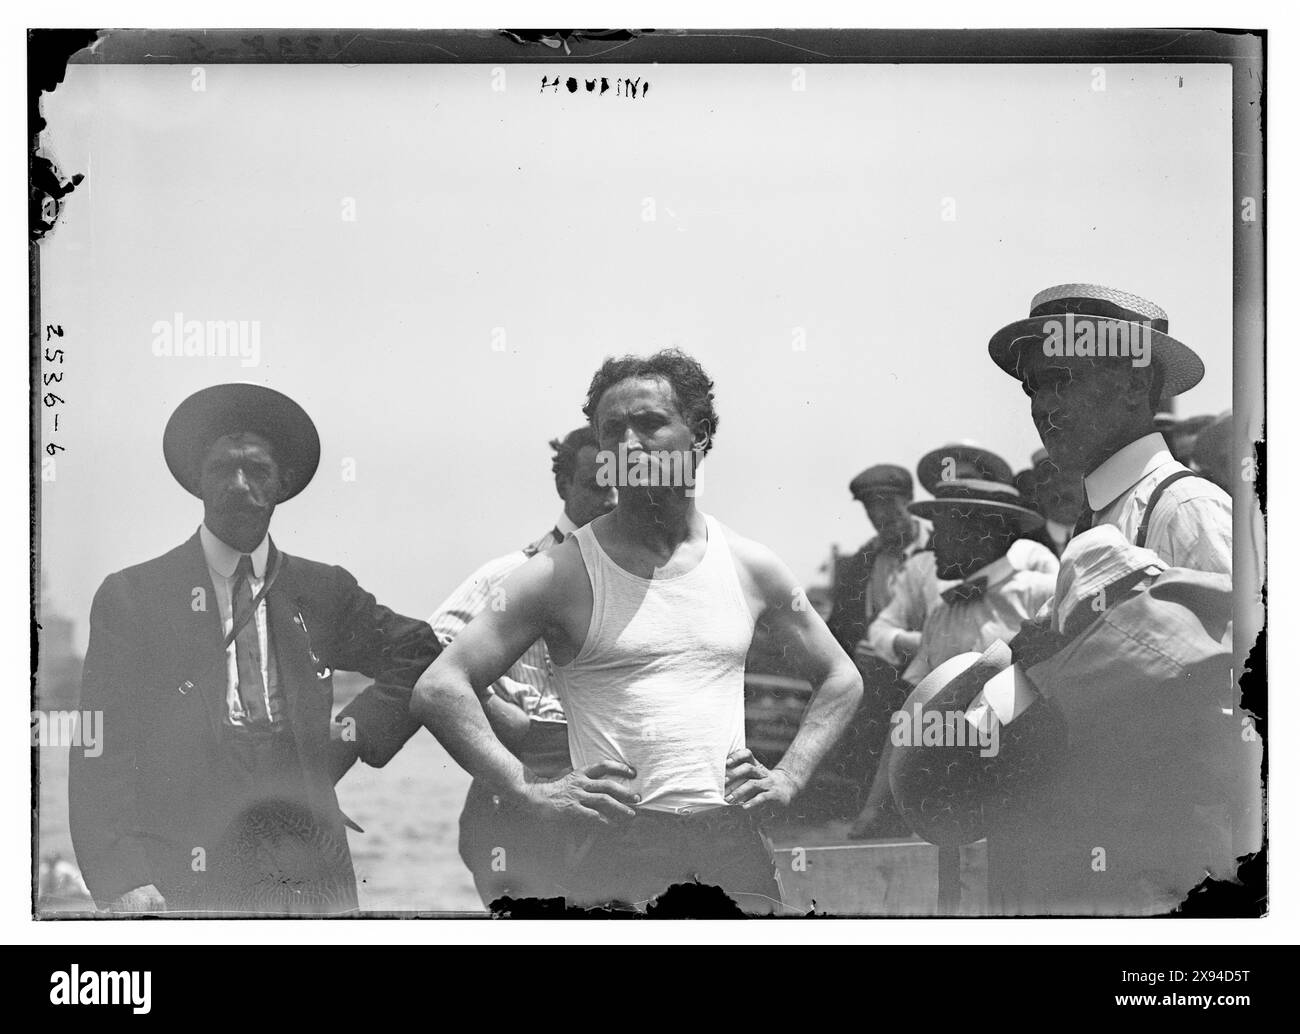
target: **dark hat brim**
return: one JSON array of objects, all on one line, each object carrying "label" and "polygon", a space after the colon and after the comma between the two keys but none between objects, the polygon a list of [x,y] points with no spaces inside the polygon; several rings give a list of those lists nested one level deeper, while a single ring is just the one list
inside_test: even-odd
[{"label": "dark hat brim", "polygon": [[1016,520],[1022,530],[1033,531],[1045,524],[1045,519],[1038,513],[1026,507],[1008,502],[967,498],[963,499],[940,499],[922,500],[909,504],[909,512],[916,516],[929,520],[939,517],[961,517],[974,512],[991,515],[997,515]]},{"label": "dark hat brim", "polygon": [[936,486],[945,480],[945,464],[949,461],[956,463],[972,463],[980,466],[985,474],[981,479],[1011,485],[1014,475],[1009,464],[996,453],[978,446],[962,444],[953,444],[933,450],[922,457],[917,466],[918,481],[926,491],[933,493]]},{"label": "dark hat brim", "polygon": [[164,458],[173,476],[192,496],[201,497],[200,477],[203,460],[212,444],[224,435],[241,432],[258,434],[268,441],[286,481],[280,503],[299,494],[311,480],[319,464],[320,442],[314,422],[302,407],[287,395],[262,385],[243,383],[226,383],[203,388],[182,401],[167,422],[163,437]]},{"label": "dark hat brim", "polygon": [[[1065,320],[1067,313],[1048,313],[1015,321],[1003,327],[992,336],[989,343],[989,356],[1006,373],[1023,381],[1026,372],[1043,358],[1042,343],[1045,336],[1044,324],[1052,320]],[[1152,363],[1158,365],[1163,375],[1164,398],[1169,398],[1187,391],[1200,382],[1204,375],[1204,364],[1195,351],[1162,331],[1151,328]],[[1117,322],[1106,317],[1072,314],[1076,324],[1087,320]],[[1026,353],[1026,349],[1036,350],[1036,355]]]},{"label": "dark hat brim", "polygon": [[860,502],[865,502],[873,498],[902,498],[909,501],[914,494],[912,489],[898,486],[886,486],[874,485],[863,489],[856,490],[850,489],[852,498]]}]

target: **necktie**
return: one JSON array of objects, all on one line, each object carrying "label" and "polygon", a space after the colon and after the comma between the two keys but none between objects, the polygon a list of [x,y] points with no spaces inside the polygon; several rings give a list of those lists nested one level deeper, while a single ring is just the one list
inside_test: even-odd
[{"label": "necktie", "polygon": [[[261,653],[256,621],[251,615],[238,632],[235,641],[239,696],[250,724],[265,725],[269,720],[266,705],[265,687],[261,669]],[[236,624],[253,610],[253,597],[250,580],[253,574],[251,556],[242,555],[237,565],[232,596],[232,619]]]},{"label": "necktie", "polygon": [[960,583],[946,590],[941,595],[945,603],[952,604],[971,601],[981,598],[985,593],[987,586],[987,578],[981,577]]}]

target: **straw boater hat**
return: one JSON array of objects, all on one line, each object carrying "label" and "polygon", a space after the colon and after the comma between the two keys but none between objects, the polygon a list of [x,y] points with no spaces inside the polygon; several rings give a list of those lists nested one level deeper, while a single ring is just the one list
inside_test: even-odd
[{"label": "straw boater hat", "polygon": [[[939,845],[972,843],[985,834],[982,806],[986,791],[984,774],[989,760],[980,757],[974,730],[957,725],[965,722],[964,712],[988,681],[1012,663],[1011,650],[998,639],[983,653],[967,652],[956,655],[931,670],[911,692],[898,715],[906,720],[907,734],[899,743],[891,730],[892,749],[887,774],[896,805],[910,829],[925,840]],[[924,726],[926,712],[938,712],[946,731],[941,744],[925,744],[923,728],[917,730],[918,716]]]},{"label": "straw boater hat", "polygon": [[1063,321],[1071,314],[1076,326],[1088,321],[1097,322],[1117,321],[1130,324],[1130,332],[1149,322],[1152,352],[1151,361],[1163,374],[1163,395],[1166,399],[1186,391],[1196,385],[1204,375],[1204,364],[1192,349],[1168,335],[1168,315],[1159,306],[1136,295],[1099,285],[1083,284],[1066,284],[1046,289],[1032,298],[1029,317],[1009,324],[995,333],[989,343],[989,355],[1005,372],[1022,380],[1037,359],[1044,358],[1042,343],[1047,333],[1045,326],[1051,320]]},{"label": "straw boater hat", "polygon": [[1018,523],[1022,531],[1031,531],[1043,525],[1045,518],[1025,505],[1019,492],[1011,485],[997,482],[971,479],[955,479],[938,483],[933,490],[936,498],[909,503],[908,510],[914,515],[928,519],[947,516],[963,518],[975,513],[999,515]]},{"label": "straw boater hat", "polygon": [[241,432],[256,433],[270,442],[277,463],[289,476],[279,501],[287,500],[302,491],[314,476],[320,458],[320,441],[315,425],[303,408],[286,395],[261,385],[242,383],[226,383],[202,389],[182,401],[168,421],[163,436],[164,456],[171,473],[188,492],[200,497],[199,480],[203,459],[214,442],[224,435]]},{"label": "straw boater hat", "polygon": [[952,442],[924,455],[918,464],[917,470],[918,480],[925,489],[933,494],[936,485],[949,478],[986,480],[1011,484],[1013,476],[1010,465],[998,455],[970,441]]},{"label": "straw boater hat", "polygon": [[[1066,747],[1065,727],[1057,708],[1031,692],[1027,701],[1014,701],[1015,721],[990,719],[985,699],[991,685],[1005,679],[1025,679],[1013,664],[1009,645],[998,639],[982,653],[962,653],[935,667],[912,691],[899,714],[907,716],[904,743],[895,741],[888,764],[889,785],[899,811],[913,832],[932,844],[954,846],[972,843],[986,836],[988,810],[1000,808],[1010,799],[1043,783],[1060,762]],[[945,733],[939,745],[927,741],[924,727],[941,722]],[[990,729],[982,740],[974,725],[984,725]],[[916,727],[918,710],[923,728],[918,738]],[[927,713],[937,713],[936,719],[926,719]],[[995,741],[990,730],[999,730]]]}]

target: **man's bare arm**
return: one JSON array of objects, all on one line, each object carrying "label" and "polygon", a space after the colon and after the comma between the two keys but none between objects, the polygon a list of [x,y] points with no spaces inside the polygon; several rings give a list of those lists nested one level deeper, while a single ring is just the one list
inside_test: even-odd
[{"label": "man's bare arm", "polygon": [[861,674],[830,632],[786,566],[767,549],[748,542],[736,552],[745,569],[750,590],[758,596],[765,608],[762,617],[786,657],[794,660],[801,675],[810,681],[814,691],[797,734],[779,763],[769,772],[745,749],[728,759],[727,788],[728,799],[747,808],[769,803],[786,804],[806,786],[817,765],[845,731],[859,705],[863,691]]},{"label": "man's bare arm", "polygon": [[479,700],[492,729],[500,741],[513,751],[519,748],[529,734],[531,723],[530,716],[518,704],[499,696],[495,692],[486,694]]},{"label": "man's bare arm", "polygon": [[412,697],[411,713],[432,732],[457,762],[471,774],[538,811],[545,818],[568,814],[604,822],[633,814],[634,794],[616,778],[632,778],[634,773],[624,765],[603,764],[543,785],[532,780],[529,773],[494,733],[479,701],[480,694],[504,674],[519,656],[547,630],[549,599],[555,572],[554,555],[539,555],[511,575],[502,586],[504,607],[485,611],[472,620],[417,681]]}]

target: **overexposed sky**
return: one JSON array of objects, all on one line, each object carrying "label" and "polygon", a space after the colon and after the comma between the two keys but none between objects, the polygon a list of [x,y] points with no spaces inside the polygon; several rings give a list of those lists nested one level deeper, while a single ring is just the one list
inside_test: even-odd
[{"label": "overexposed sky", "polygon": [[[542,66],[524,65],[492,66],[207,66],[200,93],[191,66],[74,66],[45,106],[49,148],[65,174],[86,173],[41,252],[43,321],[65,326],[60,433],[44,436],[68,447],[43,490],[42,558],[51,604],[76,620],[83,647],[90,599],[107,573],[167,551],[194,531],[202,506],[172,481],[161,456],[161,429],[178,401],[221,380],[255,380],[293,395],[319,423],[323,460],[313,485],[277,512],[272,534],[287,552],[345,565],[386,604],[424,616],[477,564],[537,537],[558,513],[545,441],[579,424],[586,384],[604,356],[677,345],[697,355],[717,381],[719,434],[702,474],[702,508],[781,553],[799,576],[815,582],[833,543],[853,549],[870,533],[846,482],[870,462],[906,463],[955,438],[974,438],[1022,468],[1038,443],[1020,387],[987,359],[987,339],[1000,325],[1025,315],[1034,292],[1062,281],[1101,282],[1149,297],[1170,312],[1171,333],[1201,353],[1207,379],[1179,401],[1179,413],[1219,412],[1231,404],[1231,140],[1228,66],[1110,65],[1100,92],[1090,65],[806,66],[802,85],[791,66],[583,66],[577,62],[545,72],[650,81],[646,97],[539,92]],[[186,319],[259,321],[261,359],[155,357],[153,325],[179,313]]]}]

